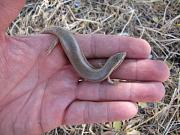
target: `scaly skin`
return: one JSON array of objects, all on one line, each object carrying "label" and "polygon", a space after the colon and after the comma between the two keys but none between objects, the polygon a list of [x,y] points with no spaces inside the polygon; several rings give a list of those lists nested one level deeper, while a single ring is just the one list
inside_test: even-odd
[{"label": "scaly skin", "polygon": [[96,68],[88,62],[88,61],[84,55],[84,54],[78,43],[73,34],[69,31],[63,28],[59,27],[55,26],[57,27],[53,27],[47,28],[41,33],[46,34],[51,34],[57,37],[56,42],[53,41],[53,42],[49,48],[48,50],[48,54],[50,54],[56,46],[58,42],[59,41],[66,55],[69,59],[69,60],[76,71],[84,80],[86,80],[94,82],[100,82],[106,79],[111,84],[116,84],[110,78],[111,73],[118,67],[120,66],[120,65],[123,61],[126,55],[126,53],[125,52],[117,53],[108,58],[108,59],[105,64],[101,67],[100,68]]}]

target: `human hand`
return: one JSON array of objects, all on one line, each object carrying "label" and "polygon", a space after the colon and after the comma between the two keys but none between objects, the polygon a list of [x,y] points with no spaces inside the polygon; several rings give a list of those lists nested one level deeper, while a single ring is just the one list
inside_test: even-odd
[{"label": "human hand", "polygon": [[85,82],[78,82],[79,77],[67,60],[60,46],[56,47],[50,55],[46,55],[46,50],[55,38],[51,35],[43,34],[35,35],[24,37],[10,37],[4,34],[11,21],[16,17],[24,3],[24,0],[18,0],[14,1],[8,0],[1,0],[0,5],[1,12],[0,13],[0,85],[0,134],[17,135],[25,134],[34,135],[47,131],[61,125],[68,124],[76,124],[123,120],[131,118],[137,114],[137,107],[135,102],[155,102],[161,100],[165,92],[162,82],[166,80],[169,75],[169,71],[164,62],[153,60],[149,60],[148,58],[151,49],[148,43],[141,39],[127,37],[104,35],[75,35],[87,58],[92,58],[95,65],[104,61],[104,57],[108,57],[117,52],[127,52],[127,58],[117,70],[112,74],[112,78],[131,80],[131,82],[122,82],[117,85],[110,85],[106,82],[99,83]]}]

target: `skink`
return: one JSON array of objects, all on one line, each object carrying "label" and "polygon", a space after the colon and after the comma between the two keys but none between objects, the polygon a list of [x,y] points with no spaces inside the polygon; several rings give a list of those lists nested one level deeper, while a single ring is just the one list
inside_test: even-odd
[{"label": "skink", "polygon": [[49,48],[49,52],[50,54],[59,41],[64,51],[73,67],[80,76],[81,77],[85,80],[95,82],[100,82],[106,79],[108,79],[108,82],[112,84],[114,84],[114,81],[111,79],[110,78],[111,73],[122,63],[126,55],[126,52],[117,53],[111,56],[101,68],[96,68],[91,65],[87,60],[83,52],[79,46],[73,34],[67,30],[63,28],[59,27],[51,27],[43,30],[42,33],[47,34],[52,34],[54,35],[59,39],[53,43]]}]

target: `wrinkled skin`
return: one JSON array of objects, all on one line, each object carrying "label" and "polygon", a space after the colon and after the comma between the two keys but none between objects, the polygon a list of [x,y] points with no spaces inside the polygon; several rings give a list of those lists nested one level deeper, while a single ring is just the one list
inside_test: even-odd
[{"label": "wrinkled skin", "polygon": [[137,111],[137,107],[136,102],[156,102],[161,100],[164,96],[165,91],[162,83],[169,77],[169,70],[166,64],[160,61],[150,60],[148,58],[151,50],[149,45],[145,40],[127,37],[98,35],[75,35],[87,58],[93,58],[92,62],[96,65],[103,62],[105,57],[108,57],[114,54],[115,52],[126,51],[128,60],[125,60],[123,64],[113,73],[112,78],[118,78],[132,81],[128,83],[120,83],[117,85],[109,85],[106,81],[100,83],[82,82],[78,83],[79,77],[73,69],[66,58],[61,47],[60,46],[56,47],[50,55],[46,55],[46,50],[55,38],[51,35],[43,34],[34,35],[25,37],[10,37],[5,34],[8,26],[16,17],[21,9],[24,5],[25,0],[18,0],[14,1],[10,0],[1,0],[0,5],[0,88],[0,134],[7,135],[37,135],[52,129],[60,125],[69,124],[75,124],[90,123],[129,119],[136,115]]}]

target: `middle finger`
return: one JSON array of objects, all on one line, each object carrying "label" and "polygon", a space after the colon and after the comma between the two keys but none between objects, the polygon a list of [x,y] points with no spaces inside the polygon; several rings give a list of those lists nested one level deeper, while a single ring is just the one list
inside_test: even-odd
[{"label": "middle finger", "polygon": [[165,90],[163,84],[159,82],[154,82],[134,83],[130,82],[128,83],[120,82],[119,84],[115,85],[110,85],[106,83],[108,82],[101,83],[83,82],[81,83],[80,83],[76,90],[76,99],[82,100],[95,101],[124,101],[143,102],[152,102],[161,100],[165,93]]}]

